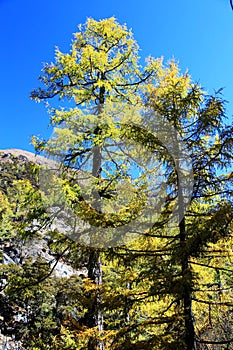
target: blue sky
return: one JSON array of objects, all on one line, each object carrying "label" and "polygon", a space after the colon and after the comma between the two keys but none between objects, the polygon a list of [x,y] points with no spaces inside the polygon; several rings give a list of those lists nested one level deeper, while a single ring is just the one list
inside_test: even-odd
[{"label": "blue sky", "polygon": [[165,60],[174,57],[179,63],[182,71],[188,69],[194,81],[198,82],[210,93],[224,86],[223,96],[228,101],[227,108],[227,114],[232,121],[233,109],[233,12],[230,7],[230,0],[145,0],[141,1],[133,0],[120,0],[116,1],[102,0],[97,1],[91,0],[86,1],[80,0],[42,0],[34,2],[30,0],[0,0],[1,45],[0,64],[1,88],[0,99],[0,149],[17,148],[33,151],[30,141],[31,135],[50,136],[51,130],[47,127],[49,119],[43,103],[38,104],[30,100],[29,96],[31,90],[39,85],[38,78],[44,62],[49,62],[53,61],[55,45],[63,51],[69,50],[73,32],[77,31],[77,24],[85,22],[88,17],[99,19],[115,16],[120,23],[125,23],[133,30],[135,38],[141,49],[141,56],[145,57],[149,55],[156,57],[164,56]]}]

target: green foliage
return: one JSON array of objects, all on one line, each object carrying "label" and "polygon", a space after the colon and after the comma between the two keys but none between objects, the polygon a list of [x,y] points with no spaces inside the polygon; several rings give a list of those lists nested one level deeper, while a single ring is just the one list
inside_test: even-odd
[{"label": "green foliage", "polygon": [[[172,349],[192,350],[207,344],[210,350],[221,349],[229,341],[230,350],[233,331],[231,314],[232,274],[232,175],[229,171],[232,160],[232,127],[225,124],[224,101],[219,93],[210,96],[197,84],[193,83],[188,73],[182,74],[174,59],[166,65],[159,59],[149,58],[144,69],[139,64],[138,48],[131,31],[117,23],[115,18],[98,21],[90,19],[75,33],[70,52],[66,54],[57,49],[54,63],[45,65],[40,79],[42,86],[32,92],[32,98],[39,101],[58,97],[62,106],[50,109],[51,123],[55,128],[54,137],[47,141],[34,138],[35,147],[58,160],[62,165],[58,172],[54,172],[39,190],[38,166],[21,164],[15,158],[1,166],[0,193],[0,229],[3,245],[14,243],[18,247],[41,237],[41,228],[54,262],[45,261],[40,251],[37,258],[25,258],[19,263],[2,264],[1,271],[3,293],[1,297],[8,307],[4,312],[5,328],[14,327],[14,333],[26,349],[78,349],[83,350],[122,349],[165,350]],[[97,248],[85,246],[85,240],[71,241],[63,227],[53,229],[48,224],[52,219],[45,212],[45,207],[59,210],[59,219],[65,226],[78,220],[99,229],[100,237],[104,228],[114,228],[114,234],[108,233],[104,238],[113,243],[122,226],[132,222],[149,205],[146,199],[154,194],[156,184],[152,177],[160,163],[164,174],[165,200],[160,212],[151,216],[152,226],[145,231],[138,230],[133,239],[113,248]],[[184,145],[192,163],[193,175],[193,190],[188,209],[184,213],[185,195],[181,190],[178,165],[187,166],[175,160],[158,135],[149,132],[160,122],[175,128],[177,146]],[[75,270],[87,269],[86,276],[74,274],[68,278],[56,277],[53,268],[60,258]],[[148,164],[154,160],[147,173],[140,174],[136,161]],[[89,185],[82,188],[79,183],[81,170],[90,175],[86,180]],[[172,146],[171,133],[163,136],[168,145]],[[94,246],[96,237],[89,235],[89,243]],[[72,215],[65,216],[68,206]],[[80,238],[82,227],[78,224]],[[22,318],[16,322],[15,315]]]}]

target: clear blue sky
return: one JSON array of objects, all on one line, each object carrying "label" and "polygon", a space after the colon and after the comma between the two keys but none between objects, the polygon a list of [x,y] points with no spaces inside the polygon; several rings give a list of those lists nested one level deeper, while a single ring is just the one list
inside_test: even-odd
[{"label": "clear blue sky", "polygon": [[51,131],[47,127],[49,120],[45,107],[30,100],[29,96],[32,89],[38,86],[38,78],[43,62],[52,62],[54,55],[54,49],[56,45],[63,51],[69,50],[73,32],[77,31],[77,25],[86,21],[87,17],[98,19],[106,18],[114,15],[120,23],[125,23],[133,30],[135,38],[138,42],[143,57],[150,55],[157,57],[163,56],[166,60],[173,57],[178,60],[183,71],[188,68],[193,80],[199,82],[210,93],[224,86],[224,98],[229,101],[227,105],[227,113],[231,121],[233,110],[233,12],[230,7],[229,0],[122,0],[115,1],[107,0],[42,0],[38,1],[26,0],[0,0],[1,45],[0,64],[1,88],[0,101],[0,149],[11,148],[21,148],[26,150],[33,151],[30,141],[30,136],[39,134],[49,138]]}]

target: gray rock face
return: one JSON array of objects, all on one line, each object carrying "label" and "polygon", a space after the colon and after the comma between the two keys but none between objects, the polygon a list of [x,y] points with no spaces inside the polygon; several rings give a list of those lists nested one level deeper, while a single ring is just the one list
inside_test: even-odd
[{"label": "gray rock face", "polygon": [[8,247],[4,246],[3,251],[2,264],[11,264],[9,263],[19,264],[23,260],[28,258],[32,258],[32,262],[36,260],[39,257],[44,259],[50,266],[56,276],[60,278],[66,277],[69,278],[73,275],[82,275],[87,276],[87,269],[85,268],[78,270],[73,269],[65,260],[66,259],[61,259],[57,260],[53,253],[48,247],[48,243],[46,239],[42,237],[41,239],[32,240],[30,243],[28,242],[23,245],[20,250],[12,246]]},{"label": "gray rock face", "polygon": [[[86,274],[85,269],[79,271],[75,270],[69,265],[63,261],[57,261],[51,253],[49,253],[48,243],[44,237],[45,232],[41,231],[42,237],[40,240],[37,239],[25,244],[20,250],[15,247],[11,246],[5,246],[3,254],[3,263],[5,264],[14,263],[18,264],[20,260],[31,257],[34,261],[39,256],[43,258],[50,264],[52,269],[54,264],[54,273],[59,277],[69,277],[73,274]],[[56,162],[43,156],[37,155],[27,151],[18,149],[8,149],[4,150],[0,150],[0,163],[12,162],[16,158],[18,163],[25,163],[32,162],[40,166],[56,166]],[[35,221],[35,227],[38,225]]]}]

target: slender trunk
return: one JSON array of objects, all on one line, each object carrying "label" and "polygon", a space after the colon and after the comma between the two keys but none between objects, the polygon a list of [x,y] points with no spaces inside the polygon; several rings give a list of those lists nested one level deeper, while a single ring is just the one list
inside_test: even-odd
[{"label": "slender trunk", "polygon": [[[196,350],[195,337],[194,323],[192,309],[192,273],[189,264],[189,254],[187,244],[187,236],[185,218],[185,202],[183,190],[184,176],[185,176],[182,170],[182,163],[186,164],[186,160],[181,152],[179,151],[175,164],[176,171],[178,183],[178,194],[179,228],[179,241],[181,249],[181,271],[183,284],[182,289],[183,308],[184,322],[184,334],[185,350]],[[175,134],[175,143],[179,148],[179,140]]]},{"label": "slender trunk", "polygon": [[[88,271],[88,276],[94,283],[97,286],[94,300],[87,313],[86,318],[88,321],[88,326],[91,328],[97,327],[100,335],[104,328],[103,315],[102,308],[101,303],[102,305],[101,291],[99,287],[102,285],[102,264],[101,259],[100,252],[98,248],[92,248],[89,256]],[[101,149],[98,145],[93,148],[92,176],[96,178],[101,178]],[[101,341],[91,337],[88,343],[88,350],[104,350],[104,343]],[[101,111],[104,105],[104,101],[105,89],[103,85],[100,89],[99,98],[99,103],[97,107],[97,114],[100,119],[101,117]],[[97,190],[96,192],[94,188],[93,192],[94,206],[97,211],[101,211],[101,205],[99,196]],[[94,134],[99,135],[101,134],[101,130],[98,125],[94,131]]]},{"label": "slender trunk", "polygon": [[184,217],[179,224],[180,234],[180,243],[182,247],[183,253],[183,258],[181,263],[183,283],[184,283],[183,288],[183,300],[184,314],[185,340],[186,350],[195,350],[195,335],[193,319],[192,308],[192,290],[190,276],[189,266],[188,261],[188,257],[185,251],[186,245],[185,219]]},{"label": "slender trunk", "polygon": [[[97,288],[96,288],[94,300],[92,304],[88,310],[86,317],[88,320],[88,327],[92,328],[97,327],[100,334],[103,330],[103,316],[101,304],[102,302],[100,287],[102,284],[102,264],[101,260],[100,251],[98,248],[92,248],[89,256],[88,269],[88,276],[91,281],[95,284]],[[100,177],[101,169],[101,151],[99,147],[95,147],[93,151],[93,162],[92,175],[96,177]],[[88,350],[104,350],[104,343],[101,341],[91,337],[88,344]],[[93,194],[95,205],[95,209],[99,212],[101,209],[99,200],[99,196],[94,189]],[[93,239],[91,236],[92,243],[94,243]]]},{"label": "slender trunk", "polygon": [[[103,331],[103,316],[101,308],[101,298],[100,289],[96,288],[94,300],[88,311],[86,315],[87,325],[90,328],[98,327],[98,331],[101,332]],[[99,250],[93,248],[89,255],[88,272],[88,277],[94,282],[96,286],[100,286],[102,283],[102,265],[100,257],[100,253]],[[88,343],[88,350],[104,350],[104,343],[91,337]]]},{"label": "slender trunk", "polygon": [[[184,195],[183,191],[184,175],[182,171],[182,162],[185,161],[181,152],[175,163],[178,182],[178,200],[179,222],[179,236],[181,251],[181,271],[183,284],[182,289],[183,308],[184,322],[184,334],[185,350],[196,350],[195,341],[195,334],[193,317],[192,308],[192,275],[191,270],[189,264],[189,254],[187,244],[187,236],[185,218],[185,204]],[[175,135],[175,143],[178,147],[179,141]]]}]

